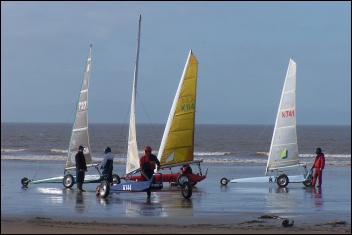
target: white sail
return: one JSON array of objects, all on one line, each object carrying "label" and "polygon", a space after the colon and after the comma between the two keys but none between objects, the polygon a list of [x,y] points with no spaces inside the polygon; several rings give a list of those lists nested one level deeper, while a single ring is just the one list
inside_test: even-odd
[{"label": "white sail", "polygon": [[272,138],[269,154],[265,175],[267,175],[267,172],[271,170],[299,165],[298,146],[297,142],[296,121],[296,63],[291,57],[290,60],[283,88],[279,106]]},{"label": "white sail", "polygon": [[137,81],[138,70],[139,52],[140,40],[141,20],[141,16],[140,14],[138,31],[137,46],[136,57],[134,73],[134,78],[133,82],[132,95],[130,113],[129,133],[128,142],[127,157],[126,168],[126,172],[127,174],[139,168],[139,162],[138,149],[136,135],[136,130],[135,109],[135,101],[136,97]]},{"label": "white sail", "polygon": [[88,128],[88,95],[90,72],[91,68],[92,50],[92,45],[90,45],[89,52],[86,64],[83,80],[79,97],[77,104],[75,118],[70,139],[67,158],[66,165],[65,169],[74,168],[75,166],[75,156],[78,150],[78,148],[81,144],[84,148],[84,153],[86,160],[87,167],[92,166],[92,160]]}]

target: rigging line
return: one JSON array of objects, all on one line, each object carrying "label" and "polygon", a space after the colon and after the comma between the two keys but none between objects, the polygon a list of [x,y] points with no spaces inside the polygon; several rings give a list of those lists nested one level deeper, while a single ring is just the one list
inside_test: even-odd
[{"label": "rigging line", "polygon": [[274,112],[272,116],[267,123],[264,129],[260,134],[260,136],[263,135],[266,129],[269,125],[269,124],[273,119],[274,118],[276,113]]},{"label": "rigging line", "polygon": [[[273,119],[274,118],[276,113],[274,112],[272,116],[267,123],[264,128],[262,132],[260,132],[260,133],[257,137],[255,141],[254,146],[259,146],[258,144],[259,140],[263,135],[269,125],[269,123],[271,123]],[[245,156],[247,157],[251,154],[248,152],[249,153]]]},{"label": "rigging line", "polygon": [[67,118],[65,122],[66,123],[67,123],[69,118],[70,118],[72,114],[75,110],[76,106],[74,106]]},{"label": "rigging line", "polygon": [[40,163],[42,164],[40,164],[38,169],[37,169],[33,178],[31,179],[34,180],[41,167],[43,164],[43,162]]},{"label": "rigging line", "polygon": [[147,112],[141,98],[140,97],[137,91],[136,92],[136,93],[138,97],[141,102],[144,112],[145,112],[148,119],[149,123],[152,127],[152,128],[154,135],[154,136],[158,136],[156,131],[155,127],[151,121]]}]

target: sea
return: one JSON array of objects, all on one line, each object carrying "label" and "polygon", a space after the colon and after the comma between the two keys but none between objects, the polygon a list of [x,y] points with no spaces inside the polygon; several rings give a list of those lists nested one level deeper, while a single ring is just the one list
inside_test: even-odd
[{"label": "sea", "polygon": [[[266,164],[274,126],[270,125],[237,125],[197,124],[195,130],[195,136],[194,159],[211,164]],[[1,123],[1,160],[49,161],[60,161],[65,162],[67,155],[72,126],[72,124],[54,123]],[[309,164],[314,161],[316,148],[320,146],[325,154],[327,165],[351,165],[351,126],[333,125],[318,126],[310,125],[297,125],[299,157],[301,162]],[[116,163],[126,164],[126,157],[128,133],[128,124],[89,124],[89,131],[93,162],[102,161],[105,147],[111,147]],[[142,156],[144,147],[150,145],[157,156],[165,126],[161,124],[137,124],[137,140],[140,156]]]}]

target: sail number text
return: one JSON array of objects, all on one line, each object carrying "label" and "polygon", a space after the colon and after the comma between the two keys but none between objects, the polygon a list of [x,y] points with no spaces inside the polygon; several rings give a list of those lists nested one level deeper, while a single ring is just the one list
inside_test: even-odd
[{"label": "sail number text", "polygon": [[283,118],[290,117],[294,117],[295,115],[295,111],[293,110],[285,110],[287,111],[282,111],[281,114],[282,114],[281,117]]},{"label": "sail number text", "polygon": [[273,183],[277,181],[277,177],[271,176],[269,178],[269,183]]},{"label": "sail number text", "polygon": [[182,98],[181,103],[181,109],[183,112],[193,110],[195,110],[195,97],[193,96],[188,96],[190,97],[186,97]]},{"label": "sail number text", "polygon": [[83,101],[85,102],[79,102],[78,106],[79,110],[86,110],[87,106],[87,101]]},{"label": "sail number text", "polygon": [[130,185],[123,185],[123,190],[130,190],[128,191],[132,190],[132,186]]}]

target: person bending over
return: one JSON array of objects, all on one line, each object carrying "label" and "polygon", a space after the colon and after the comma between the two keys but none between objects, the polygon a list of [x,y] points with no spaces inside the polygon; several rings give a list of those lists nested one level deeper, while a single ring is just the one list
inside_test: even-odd
[{"label": "person bending over", "polygon": [[[150,179],[153,175],[156,168],[158,171],[160,167],[160,163],[156,155],[152,154],[152,149],[150,146],[146,146],[145,149],[145,154],[141,157],[140,162],[141,174],[146,181]],[[147,190],[148,199],[149,198],[150,198],[151,193],[150,190]]]}]

